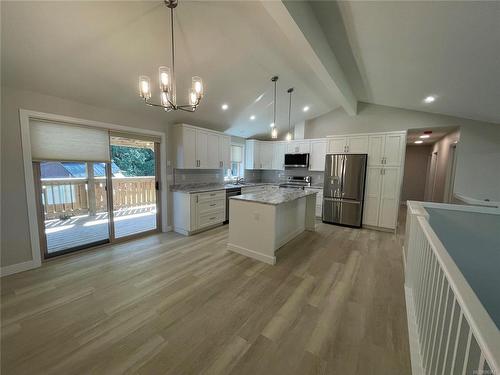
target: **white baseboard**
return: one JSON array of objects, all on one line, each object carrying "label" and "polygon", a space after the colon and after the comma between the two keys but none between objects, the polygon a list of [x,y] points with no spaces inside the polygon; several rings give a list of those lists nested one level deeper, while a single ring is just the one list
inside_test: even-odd
[{"label": "white baseboard", "polygon": [[412,293],[411,289],[405,285],[404,287],[405,291],[405,295],[407,318],[410,352],[411,365],[412,371],[412,375],[425,375],[422,367],[422,359],[420,353],[420,348],[419,337],[416,322]]},{"label": "white baseboard", "polygon": [[21,272],[40,267],[40,264],[33,260],[23,262],[3,267],[0,268],[0,276],[2,277]]},{"label": "white baseboard", "polygon": [[261,261],[268,264],[274,265],[276,262],[276,257],[263,254],[243,247],[232,244],[228,244],[228,250],[231,251],[235,252],[248,257]]}]

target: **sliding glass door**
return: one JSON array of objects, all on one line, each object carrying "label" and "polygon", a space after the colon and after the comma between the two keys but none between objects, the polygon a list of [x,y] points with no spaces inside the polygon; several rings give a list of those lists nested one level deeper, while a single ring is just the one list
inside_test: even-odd
[{"label": "sliding glass door", "polygon": [[40,195],[39,206],[39,221],[41,222],[42,246],[45,258],[89,247],[107,243],[110,241],[107,189],[106,163],[86,162],[44,161],[34,163],[34,173],[37,178],[38,191]]},{"label": "sliding glass door", "polygon": [[120,136],[111,136],[110,141],[112,165],[116,167],[116,172],[112,168],[113,206],[113,234],[117,239],[145,233],[155,231],[159,228],[159,210],[157,167],[158,162],[157,153],[159,144],[155,142]]}]

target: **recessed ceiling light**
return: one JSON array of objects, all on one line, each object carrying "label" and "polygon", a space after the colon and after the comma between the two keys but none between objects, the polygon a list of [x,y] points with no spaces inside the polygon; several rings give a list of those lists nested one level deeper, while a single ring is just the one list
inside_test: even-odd
[{"label": "recessed ceiling light", "polygon": [[309,106],[305,106],[303,109],[304,112],[306,112],[311,108]]},{"label": "recessed ceiling light", "polygon": [[228,104],[222,104],[221,108],[223,109],[221,110],[227,110],[228,108]]},{"label": "recessed ceiling light", "polygon": [[425,103],[428,104],[429,104],[435,101],[436,97],[432,95],[431,96],[427,96],[424,100]]},{"label": "recessed ceiling light", "polygon": [[424,142],[422,140],[418,140],[413,143],[418,144],[420,144]]},{"label": "recessed ceiling light", "polygon": [[419,137],[419,138],[424,139],[428,138],[431,136],[429,134],[425,134],[420,136]]},{"label": "recessed ceiling light", "polygon": [[251,115],[250,118],[250,120],[255,120],[256,116],[255,118],[255,115]]},{"label": "recessed ceiling light", "polygon": [[273,128],[274,128],[275,125],[273,121],[271,124],[270,122],[270,127]]}]

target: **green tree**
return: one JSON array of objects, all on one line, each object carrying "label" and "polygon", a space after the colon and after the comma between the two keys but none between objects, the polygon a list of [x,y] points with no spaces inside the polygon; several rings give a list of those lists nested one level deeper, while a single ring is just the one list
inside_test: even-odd
[{"label": "green tree", "polygon": [[146,148],[139,148],[123,146],[118,146],[112,145],[111,148],[113,161],[121,170],[124,175],[128,177],[139,176],[155,176],[155,156],[153,150]]}]

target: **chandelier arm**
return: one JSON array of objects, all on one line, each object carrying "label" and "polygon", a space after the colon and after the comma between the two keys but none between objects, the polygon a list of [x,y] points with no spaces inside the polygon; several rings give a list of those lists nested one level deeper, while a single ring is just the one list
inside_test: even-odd
[{"label": "chandelier arm", "polygon": [[187,112],[191,112],[191,113],[195,112],[196,108],[197,107],[194,107],[187,105],[185,106],[178,106],[177,109]]},{"label": "chandelier arm", "polygon": [[145,103],[150,106],[163,108],[166,109],[173,109],[173,107],[171,106],[166,106],[159,104],[154,103],[146,99],[144,99]]}]

